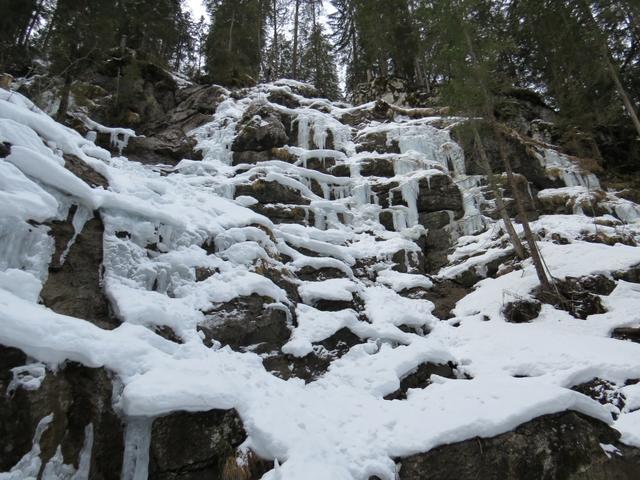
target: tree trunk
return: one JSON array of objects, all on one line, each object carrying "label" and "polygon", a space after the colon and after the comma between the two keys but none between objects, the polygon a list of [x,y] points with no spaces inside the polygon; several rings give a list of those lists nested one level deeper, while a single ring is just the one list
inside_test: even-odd
[{"label": "tree trunk", "polygon": [[233,41],[233,32],[235,20],[235,14],[236,12],[234,8],[232,11],[232,15],[230,20],[229,35],[228,40],[227,51],[230,52],[232,51]]},{"label": "tree trunk", "polygon": [[[485,114],[490,121],[496,136],[499,142],[500,155],[506,171],[508,180],[512,189],[517,209],[523,228],[525,237],[541,288],[543,292],[552,293],[551,285],[546,273],[542,257],[539,251],[532,231],[530,227],[522,199],[514,177],[509,157],[507,153],[504,138],[496,122],[494,112],[494,103],[490,92],[486,84],[480,76],[478,76],[478,81],[483,93],[485,106]],[[463,23],[463,31],[471,58],[474,64],[479,67],[480,63],[475,53],[471,39]]]},{"label": "tree trunk", "polygon": [[61,94],[60,104],[56,116],[56,120],[62,123],[65,119],[69,105],[69,101],[71,88],[72,84],[72,78],[71,73],[68,71],[65,73],[64,84]]},{"label": "tree trunk", "polygon": [[494,129],[499,141],[500,153],[514,197],[518,214],[520,218],[526,240],[534,266],[542,291],[546,293],[553,293],[549,279],[547,275],[541,254],[539,250],[533,233],[530,227],[523,201],[514,176],[509,157],[507,153],[504,138],[494,122]]},{"label": "tree trunk", "polygon": [[297,80],[298,74],[298,57],[299,17],[299,12],[300,0],[295,0],[294,26],[293,41],[292,64],[292,76],[294,80]]},{"label": "tree trunk", "polygon": [[41,14],[44,7],[44,0],[40,0],[37,5],[33,13],[25,33],[24,34],[21,42],[21,46],[27,46],[33,30]]},{"label": "tree trunk", "polygon": [[[273,57],[272,72],[273,78],[278,78],[279,76],[278,68],[279,60],[278,31],[277,10],[277,0],[272,0],[272,12],[273,34]],[[270,81],[271,77],[267,80]]]},{"label": "tree trunk", "polygon": [[474,140],[480,156],[480,167],[484,170],[489,182],[489,185],[495,197],[495,202],[501,218],[504,224],[511,243],[517,256],[521,259],[526,259],[526,252],[509,216],[504,203],[502,193],[497,183],[489,162],[485,149],[479,134],[475,126],[473,126]]},{"label": "tree trunk", "polygon": [[627,112],[631,118],[639,137],[640,137],[640,120],[633,104],[619,78],[618,72],[613,64],[607,50],[605,61],[607,65],[608,70],[619,94],[622,99],[624,105]]},{"label": "tree trunk", "polygon": [[600,44],[602,58],[606,68],[615,86],[617,91],[621,98],[625,109],[630,117],[640,138],[640,121],[634,105],[621,82],[619,76],[617,69],[613,63],[606,39],[602,36],[600,28],[589,5],[583,0],[580,5],[581,5],[583,12],[591,23],[594,31],[598,32],[597,38]]}]

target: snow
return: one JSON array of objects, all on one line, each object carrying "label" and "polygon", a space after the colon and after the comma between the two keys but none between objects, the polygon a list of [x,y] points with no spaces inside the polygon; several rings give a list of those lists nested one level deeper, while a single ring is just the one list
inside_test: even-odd
[{"label": "snow", "polygon": [[336,312],[323,312],[307,305],[301,304],[296,310],[298,325],[293,332],[289,341],[282,348],[282,352],[299,357],[304,357],[313,351],[313,343],[321,342],[335,333],[342,328],[346,328],[355,329],[359,322],[356,312],[352,310],[344,310]]},{"label": "snow", "polygon": [[[417,242],[428,232],[418,223],[416,182],[449,171],[465,197],[465,218],[447,226],[457,241],[437,279],[455,279],[470,269],[485,274],[489,263],[512,254],[500,223],[483,216],[479,179],[465,175],[463,151],[451,140],[448,127],[458,119],[395,120],[384,124],[372,123],[359,133],[384,132],[399,143],[402,154],[393,156],[395,181],[406,205],[393,206],[395,231],[382,228],[371,180],[359,175],[353,132],[338,120],[349,108],[336,107],[325,101],[304,99],[293,92],[300,85],[290,81],[253,88],[244,99],[225,98],[209,123],[192,132],[205,159],[201,162],[184,161],[167,173],[112,155],[48,117],[20,94],[0,91],[0,140],[12,143],[11,154],[0,161],[0,344],[20,348],[30,357],[28,364],[15,369],[11,388],[37,389],[47,371],[69,361],[113,371],[122,387],[113,398],[126,423],[123,480],[147,478],[152,418],[174,412],[236,408],[249,437],[244,445],[275,464],[264,480],[397,478],[394,459],[477,436],[492,437],[542,415],[573,409],[608,423],[621,432],[624,443],[640,446],[640,387],[624,383],[640,376],[640,345],[610,338],[613,328],[640,325],[640,286],[619,279],[611,295],[600,297],[606,311],[581,321],[547,304],[530,324],[506,323],[501,310],[510,300],[530,298],[538,283],[530,261],[519,262],[520,269],[482,280],[455,307],[452,318],[443,322],[433,315],[434,303],[406,296],[409,289],[432,289],[433,281],[418,270],[402,274],[392,259],[400,252],[412,261],[424,252]],[[362,341],[334,360],[325,374],[306,384],[300,379],[283,380],[266,370],[261,355],[220,346],[206,347],[198,329],[218,306],[252,294],[265,298],[263,307],[286,310],[291,334],[281,353],[301,358],[324,350],[320,344],[345,327]],[[64,249],[62,261],[90,218],[98,214],[104,224],[103,288],[121,325],[106,331],[85,320],[58,314],[38,303],[54,248],[46,222],[66,219],[72,205],[74,236]],[[637,206],[608,194],[608,206],[626,225],[612,217],[596,219],[614,226],[598,225],[580,214],[543,216],[531,226],[541,235],[540,249],[554,278],[606,275],[640,265],[640,248],[585,242],[584,234],[594,232],[638,234]],[[271,89],[284,89],[302,103],[300,108],[273,107],[296,118],[299,136],[289,150],[303,160],[299,166],[275,160],[233,168],[230,148],[238,122],[251,102],[264,101]],[[247,196],[234,198],[235,185],[260,178],[293,188],[308,200],[316,225],[277,224],[250,209],[258,200]],[[85,425],[85,442],[78,466],[66,465],[57,452],[43,468],[38,441],[53,420],[50,415],[39,422],[32,449],[10,472],[0,473],[0,480],[32,478],[42,469],[51,478],[86,479],[93,438],[92,424]],[[432,376],[429,387],[408,390],[406,400],[384,400],[400,387],[400,380],[426,362],[456,364],[457,379]],[[610,409],[570,389],[595,377],[608,379],[628,400],[614,423]],[[547,168],[561,169],[568,190],[540,193],[582,195],[598,181],[575,167],[570,158],[548,151],[540,153]],[[291,280],[302,301],[297,304],[263,272],[270,269],[285,277],[304,269],[337,271],[345,277],[313,281]],[[64,167],[64,155],[73,155],[108,178],[109,189],[92,188]],[[313,155],[330,156],[351,169],[352,177],[337,177],[300,166]],[[321,311],[318,301],[352,302],[353,309]],[[172,342],[153,332],[158,326],[170,327],[182,343]],[[566,246],[551,242],[554,233],[568,240]],[[313,101],[327,106],[328,114],[310,107]],[[326,149],[330,132],[337,150]],[[312,181],[318,182],[323,195],[313,193]]]},{"label": "snow", "polygon": [[383,286],[375,286],[367,288],[363,293],[363,297],[366,305],[365,311],[368,317],[373,324],[384,324],[389,323],[396,326],[404,325],[416,327],[429,326],[433,326],[437,323],[437,319],[430,314],[434,307],[430,301],[402,297],[394,291]]},{"label": "snow", "polygon": [[378,275],[376,279],[377,282],[389,287],[396,292],[402,292],[400,291],[416,288],[422,288],[429,289],[433,287],[433,284],[429,278],[422,275],[403,273],[391,270],[382,270]]},{"label": "snow", "polygon": [[318,300],[341,301],[348,302],[352,300],[354,291],[356,291],[356,286],[350,279],[330,279],[325,281],[313,282],[305,282],[298,288],[301,298],[305,304],[315,304]]}]

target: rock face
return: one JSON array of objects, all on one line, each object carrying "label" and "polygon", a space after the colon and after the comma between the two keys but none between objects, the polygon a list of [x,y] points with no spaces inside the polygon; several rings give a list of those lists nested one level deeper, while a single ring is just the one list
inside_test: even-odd
[{"label": "rock face", "polygon": [[[605,424],[572,412],[538,418],[520,426],[513,431],[488,439],[477,438],[435,449],[425,454],[418,454],[401,460],[400,480],[443,480],[447,479],[468,480],[576,480],[580,479],[603,480],[615,478],[623,480],[635,478],[640,467],[640,459],[637,452],[631,451],[618,443],[619,434]],[[618,453],[606,453],[601,445],[612,445]]]},{"label": "rock face", "polygon": [[69,247],[69,243],[74,236],[74,228],[70,219],[64,222],[52,222],[51,231],[56,243],[56,247],[49,269],[49,275],[41,293],[43,303],[58,313],[85,319],[103,328],[115,328],[119,323],[111,313],[109,304],[103,292],[101,275],[103,255],[103,239],[104,227],[99,215],[88,220],[81,232]]},{"label": "rock face", "polygon": [[[0,389],[8,394],[0,395],[0,470],[8,471],[31,449],[36,427],[41,420],[51,414],[53,419],[42,435],[40,443],[42,466],[43,470],[48,463],[78,466],[83,450],[89,451],[91,478],[98,480],[116,480],[120,478],[124,446],[124,435],[122,422],[112,406],[112,381],[109,373],[102,369],[90,369],[77,364],[70,364],[58,372],[48,371],[43,364],[29,364],[29,370],[25,369],[26,358],[19,350],[0,347]],[[25,377],[29,371],[42,376],[41,384],[37,390],[28,390],[11,382],[16,375]]]}]

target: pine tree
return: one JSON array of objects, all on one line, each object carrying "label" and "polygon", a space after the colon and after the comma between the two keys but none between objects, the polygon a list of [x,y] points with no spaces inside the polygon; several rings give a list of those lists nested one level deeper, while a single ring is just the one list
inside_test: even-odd
[{"label": "pine tree", "polygon": [[620,102],[617,98],[616,89],[603,57],[603,47],[600,33],[593,22],[588,22],[586,16],[580,13],[582,0],[559,2],[548,0],[522,0],[511,5],[511,12],[514,37],[519,43],[522,68],[518,75],[532,84],[539,86],[558,108],[563,124],[576,126],[587,131],[592,131],[600,125],[616,123],[620,116]]},{"label": "pine tree", "polygon": [[62,120],[66,114],[68,106],[70,91],[73,80],[84,70],[93,66],[101,60],[109,49],[115,44],[115,21],[117,17],[112,3],[99,0],[58,0],[54,17],[59,20],[53,25],[51,37],[51,45],[52,73],[64,77],[64,82],[58,114],[58,118]]},{"label": "pine tree", "polygon": [[114,3],[118,6],[119,13],[118,18],[119,23],[118,30],[120,38],[124,38],[127,47],[149,58],[154,61],[168,65],[172,59],[176,46],[181,41],[180,36],[184,27],[185,20],[180,0],[118,0]]},{"label": "pine tree", "polygon": [[[451,77],[444,91],[444,97],[467,114],[472,116],[481,115],[487,120],[499,145],[500,156],[515,200],[517,212],[540,285],[542,292],[551,293],[551,283],[548,276],[534,235],[529,224],[523,200],[507,153],[505,134],[495,119],[495,91],[504,80],[496,74],[502,50],[505,46],[499,30],[501,10],[487,0],[459,0],[442,9],[445,16],[457,24],[458,29],[449,31],[447,42],[452,47],[452,53],[448,60],[451,71]],[[482,165],[489,178],[500,214],[515,251],[521,257],[523,248],[509,217],[504,209],[500,190],[494,179],[478,132],[474,130],[474,140],[481,153]]]},{"label": "pine tree", "polygon": [[208,5],[212,20],[211,27],[206,42],[206,68],[212,80],[217,83],[230,86],[250,85],[256,82],[260,73],[262,47],[264,43],[264,18],[267,11],[266,2],[259,0],[214,0]]},{"label": "pine tree", "polygon": [[32,44],[37,28],[48,16],[52,8],[52,0],[0,0],[0,35],[0,69],[5,70],[9,64],[14,62],[22,64],[28,61],[28,52]]},{"label": "pine tree", "polygon": [[337,49],[347,61],[347,83],[349,89],[353,89],[357,84],[375,77],[385,77],[393,74],[413,81],[415,74],[415,51],[418,45],[409,0],[332,0],[332,4],[336,11],[330,20],[335,32],[335,40]]},{"label": "pine tree", "polygon": [[324,32],[321,25],[316,22],[309,36],[302,55],[300,70],[300,79],[314,85],[321,96],[334,100],[340,97],[340,90],[335,57],[334,57],[328,37]]}]

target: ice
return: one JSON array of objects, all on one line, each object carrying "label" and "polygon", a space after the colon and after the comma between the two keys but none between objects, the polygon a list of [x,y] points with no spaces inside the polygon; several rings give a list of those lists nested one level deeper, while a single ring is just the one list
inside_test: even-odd
[{"label": "ice", "polygon": [[146,480],[148,476],[149,448],[151,439],[151,434],[152,418],[140,417],[129,417],[126,422],[125,435],[124,443],[125,447],[122,471],[121,480]]},{"label": "ice", "polygon": [[549,176],[553,178],[561,177],[567,187],[574,187],[581,186],[590,189],[600,189],[600,183],[596,176],[590,173],[586,173],[569,160],[567,156],[562,154],[555,150],[546,147],[541,153],[535,153],[542,166],[546,168]]},{"label": "ice", "polygon": [[60,445],[57,449],[54,455],[45,466],[42,475],[42,480],[88,480],[91,466],[91,457],[93,445],[93,424],[88,424],[85,429],[85,436],[83,446],[80,452],[77,469],[72,464],[65,464]]},{"label": "ice", "polygon": [[75,114],[76,118],[83,122],[86,127],[90,130],[110,135],[110,145],[118,150],[119,155],[121,155],[128,144],[130,138],[136,137],[136,132],[130,129],[107,127],[91,119],[83,114]]},{"label": "ice", "polygon": [[36,480],[40,472],[42,462],[40,458],[41,451],[40,446],[40,440],[43,434],[49,427],[53,420],[53,414],[50,414],[40,420],[36,428],[32,443],[32,447],[30,451],[22,457],[20,461],[8,472],[0,473],[0,480]]},{"label": "ice", "polygon": [[18,389],[31,390],[37,390],[40,386],[46,375],[46,366],[41,363],[33,363],[22,366],[11,368],[12,378],[7,388],[6,394],[10,396]]}]

